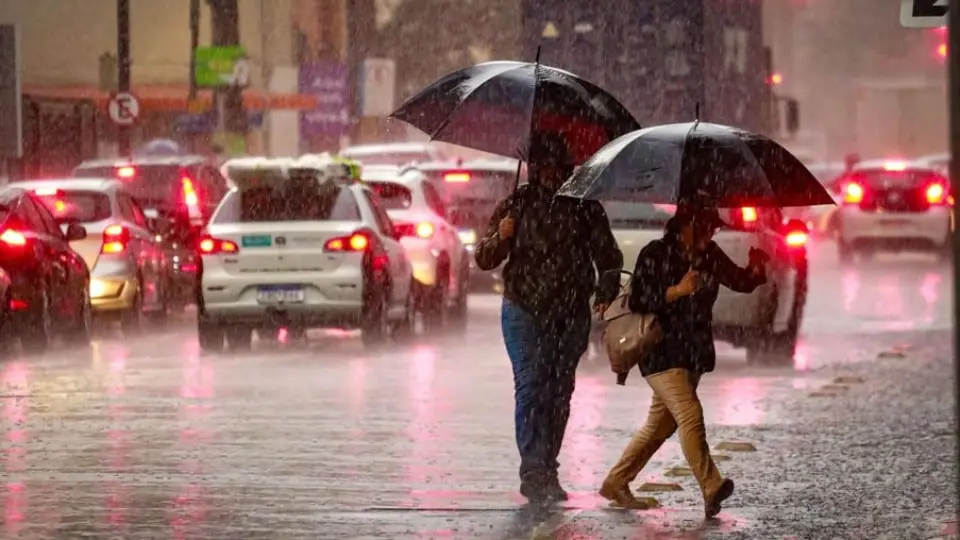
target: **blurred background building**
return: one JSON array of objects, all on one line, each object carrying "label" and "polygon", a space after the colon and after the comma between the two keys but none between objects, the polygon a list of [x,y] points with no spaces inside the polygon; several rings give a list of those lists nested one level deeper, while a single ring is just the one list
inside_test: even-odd
[{"label": "blurred background building", "polygon": [[[539,45],[545,62],[574,71],[610,88],[634,112],[642,124],[691,120],[698,102],[705,120],[735,123],[777,134],[796,150],[816,160],[838,159],[851,151],[867,157],[929,153],[946,150],[945,31],[904,30],[898,23],[899,0],[610,0],[237,0],[240,43],[249,55],[250,79],[242,100],[247,116],[246,152],[276,154],[335,149],[348,142],[403,140],[420,136],[385,120],[386,114],[425,83],[456,68],[492,59],[533,59]],[[115,153],[115,132],[103,109],[116,83],[116,0],[6,0],[0,3],[0,21],[20,24],[22,37],[25,160],[52,174],[66,171],[82,158]],[[201,92],[197,100],[188,100],[191,50],[189,0],[130,0],[133,92],[141,99],[142,113],[134,131],[137,142],[157,137],[177,138],[201,151],[209,151],[210,127],[197,119],[212,106],[209,92]],[[211,44],[212,22],[208,0],[200,0],[200,45]],[[799,131],[787,123],[786,97],[799,102]]]}]

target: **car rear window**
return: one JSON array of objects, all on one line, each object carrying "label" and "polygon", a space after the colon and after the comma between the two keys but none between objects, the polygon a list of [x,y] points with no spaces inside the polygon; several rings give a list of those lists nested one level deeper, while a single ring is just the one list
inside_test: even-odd
[{"label": "car rear window", "polygon": [[365,165],[384,165],[399,166],[414,163],[422,163],[432,161],[431,155],[424,152],[385,152],[359,151],[355,153],[347,151],[342,154],[343,156],[357,161]]},{"label": "car rear window", "polygon": [[405,186],[401,184],[393,182],[389,182],[375,181],[366,183],[379,197],[384,209],[389,210],[397,210],[410,208],[412,201],[412,191]]},{"label": "car rear window", "polygon": [[918,170],[890,171],[882,169],[866,170],[855,171],[848,175],[844,180],[857,182],[868,188],[879,189],[894,187],[912,187],[923,186],[934,180],[942,179],[939,175],[932,171],[924,170]]},{"label": "car rear window", "polygon": [[38,197],[57,220],[70,222],[91,223],[105,220],[111,217],[112,211],[110,199],[105,193],[97,191],[87,191],[71,190],[49,195],[42,195]]},{"label": "car rear window", "polygon": [[354,194],[347,188],[339,187],[330,194],[324,194],[318,186],[314,185],[297,187],[287,185],[282,189],[267,187],[253,187],[248,189],[231,191],[225,198],[212,221],[218,224],[293,221],[359,221],[361,217]]},{"label": "car rear window", "polygon": [[[181,186],[182,168],[176,165],[150,165],[146,166],[120,167],[104,167],[78,168],[73,176],[82,177],[109,178],[117,178],[125,184],[126,190],[144,206],[150,207],[171,205],[178,201]],[[132,169],[132,176],[125,177],[120,174],[121,170]]]}]

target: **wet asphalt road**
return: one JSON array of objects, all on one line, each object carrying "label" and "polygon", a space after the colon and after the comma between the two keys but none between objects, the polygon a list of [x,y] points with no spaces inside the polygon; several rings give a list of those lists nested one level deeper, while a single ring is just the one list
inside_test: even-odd
[{"label": "wet asphalt road", "polygon": [[639,377],[618,388],[602,362],[582,364],[562,461],[562,480],[574,496],[563,508],[542,512],[524,508],[516,489],[510,372],[499,334],[497,297],[475,296],[466,335],[421,336],[414,342],[371,354],[352,335],[336,332],[319,333],[306,348],[259,342],[250,354],[200,356],[189,322],[137,339],[123,339],[106,329],[87,351],[58,349],[42,357],[13,356],[0,362],[1,538],[239,539],[352,538],[583,538],[806,538],[918,539],[938,537],[955,506],[950,348],[950,275],[947,266],[919,256],[884,257],[857,268],[841,269],[829,245],[814,252],[812,290],[800,348],[792,368],[747,368],[742,352],[721,345],[717,372],[705,378],[701,388],[711,442],[750,442],[756,452],[722,452],[721,470],[738,481],[738,490],[716,522],[704,523],[693,478],[666,476],[669,468],[684,465],[676,440],[669,441],[641,476],[647,481],[676,483],[682,491],[651,493],[664,506],[645,512],[610,511],[594,491],[633,431],[641,424],[650,393]]}]

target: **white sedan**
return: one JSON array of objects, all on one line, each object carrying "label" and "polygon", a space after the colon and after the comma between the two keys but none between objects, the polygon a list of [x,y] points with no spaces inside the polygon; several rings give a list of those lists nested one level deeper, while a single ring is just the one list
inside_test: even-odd
[{"label": "white sedan", "polygon": [[460,327],[466,322],[469,287],[470,258],[456,228],[447,221],[444,204],[435,187],[420,175],[400,175],[399,171],[385,168],[364,168],[363,182],[377,194],[381,203],[393,221],[397,236],[405,249],[412,265],[417,303],[424,314],[424,322],[426,327],[440,327],[448,320]]},{"label": "white sedan", "polygon": [[413,331],[412,269],[404,249],[393,235],[393,226],[375,194],[356,180],[282,162],[273,169],[260,165],[248,171],[231,171],[235,186],[219,205],[198,245],[202,260],[198,312],[198,328],[201,347],[206,350],[221,350],[225,342],[232,348],[249,348],[253,329],[263,336],[283,327],[298,337],[309,327],[360,328],[365,345],[378,344],[391,334],[402,334]]}]

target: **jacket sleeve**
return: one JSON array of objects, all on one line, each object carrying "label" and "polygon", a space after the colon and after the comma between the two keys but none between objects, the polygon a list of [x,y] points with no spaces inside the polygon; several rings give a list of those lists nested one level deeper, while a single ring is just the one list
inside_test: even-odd
[{"label": "jacket sleeve", "polygon": [[510,210],[513,206],[514,194],[499,202],[491,217],[486,232],[478,242],[475,251],[475,260],[477,265],[481,270],[488,271],[495,269],[508,257],[511,243],[509,239],[505,241],[500,239],[498,231],[500,221],[509,215]]},{"label": "jacket sleeve", "polygon": [[709,254],[711,262],[711,271],[720,283],[733,291],[741,293],[750,293],[766,282],[765,266],[761,265],[757,267],[759,271],[755,273],[752,267],[742,268],[732,261],[722,249],[714,243],[710,243]]},{"label": "jacket sleeve", "polygon": [[672,284],[665,279],[663,268],[666,263],[667,254],[665,246],[661,240],[656,240],[643,248],[639,253],[632,279],[628,305],[632,312],[640,314],[654,314],[662,311],[666,305],[666,291]]},{"label": "jacket sleeve", "polygon": [[620,272],[623,266],[623,256],[612,233],[608,219],[604,209],[599,203],[590,201],[587,205],[588,221],[591,229],[590,238],[591,254],[598,273],[598,282],[595,294],[595,302],[599,304],[608,304],[614,300],[620,291]]}]

